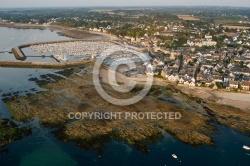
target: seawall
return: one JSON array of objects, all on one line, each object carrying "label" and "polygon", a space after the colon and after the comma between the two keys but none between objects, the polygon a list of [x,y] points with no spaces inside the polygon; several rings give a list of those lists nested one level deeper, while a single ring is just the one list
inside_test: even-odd
[{"label": "seawall", "polygon": [[90,63],[93,63],[93,60],[84,60],[84,61],[66,62],[60,62],[62,63],[54,62],[20,62],[4,61],[0,61],[0,66],[3,67],[8,67],[25,68],[65,68],[70,67],[79,66]]},{"label": "seawall", "polygon": [[26,58],[26,57],[20,48],[16,47],[12,48],[12,51],[14,55],[17,60],[25,60]]}]

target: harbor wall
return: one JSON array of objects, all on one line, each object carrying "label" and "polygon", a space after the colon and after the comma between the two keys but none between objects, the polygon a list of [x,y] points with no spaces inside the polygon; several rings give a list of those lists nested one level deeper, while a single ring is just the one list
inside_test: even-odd
[{"label": "harbor wall", "polygon": [[84,61],[66,62],[56,63],[58,62],[23,62],[5,61],[0,61],[0,66],[3,67],[8,67],[25,68],[62,68],[73,67],[80,66],[86,64],[93,63],[93,60],[86,60]]},{"label": "harbor wall", "polygon": [[26,57],[20,48],[16,47],[12,48],[12,51],[14,55],[17,60],[25,60],[26,58]]}]

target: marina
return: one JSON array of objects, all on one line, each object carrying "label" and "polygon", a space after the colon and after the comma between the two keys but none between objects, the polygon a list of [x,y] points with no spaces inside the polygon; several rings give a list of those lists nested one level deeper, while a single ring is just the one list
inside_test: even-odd
[{"label": "marina", "polygon": [[[103,59],[106,66],[115,67],[121,65],[127,65],[133,63],[139,64],[143,64],[150,61],[151,59],[148,54],[144,53],[139,49],[128,46],[115,41],[102,41],[80,40],[63,40],[61,41],[38,42],[32,43],[24,44],[17,46],[12,49],[13,53],[18,61],[14,63],[5,61],[0,62],[0,66],[6,66],[10,65],[12,67],[16,65],[16,67],[20,67],[23,65],[27,67],[37,67],[44,66],[45,68],[50,67],[57,67],[73,66],[77,66],[85,61],[89,61],[99,59]],[[51,59],[50,61],[42,62],[36,60],[36,58]],[[26,59],[30,58],[34,59],[31,61]],[[24,61],[28,63],[22,63],[19,61]]]},{"label": "marina", "polygon": [[70,41],[66,42],[59,42],[61,43],[56,42],[52,43],[44,44],[31,45],[30,48],[34,51],[41,53],[48,53],[48,52],[56,54],[65,54],[78,57],[81,56],[89,55],[93,57],[97,55],[102,53],[105,50],[110,48],[114,46],[114,44],[110,42],[98,41]]},{"label": "marina", "polygon": [[[39,67],[46,68],[60,68],[76,66],[90,62],[92,58],[92,60],[99,54],[105,50],[116,45],[110,42],[97,41],[83,40],[61,40],[63,41],[40,42],[24,44],[14,47],[12,51],[18,61],[0,61],[0,66],[5,67],[28,67],[41,68]],[[42,62],[36,61],[36,58],[51,58],[55,60],[54,62]],[[25,55],[24,50],[30,47],[32,51],[38,53],[38,55]],[[27,61],[26,58],[33,58],[33,61]]]}]

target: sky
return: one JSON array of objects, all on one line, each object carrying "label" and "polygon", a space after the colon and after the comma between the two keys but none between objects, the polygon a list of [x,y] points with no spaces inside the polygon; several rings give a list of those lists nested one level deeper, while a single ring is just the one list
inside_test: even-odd
[{"label": "sky", "polygon": [[0,8],[11,7],[15,8],[24,7],[76,7],[97,6],[227,6],[246,7],[250,7],[250,1],[248,0],[194,0],[122,0],[70,0],[0,0]]}]

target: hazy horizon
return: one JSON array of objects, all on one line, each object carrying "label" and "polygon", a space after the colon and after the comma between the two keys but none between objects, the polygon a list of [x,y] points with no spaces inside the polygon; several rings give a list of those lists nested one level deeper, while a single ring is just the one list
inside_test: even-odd
[{"label": "hazy horizon", "polygon": [[208,2],[206,2],[198,0],[188,0],[190,1],[183,0],[169,1],[161,0],[147,1],[139,0],[135,1],[131,0],[122,1],[110,0],[105,1],[101,0],[94,0],[86,2],[83,2],[79,0],[70,0],[72,1],[64,0],[59,1],[57,0],[45,0],[41,1],[23,0],[15,1],[17,0],[7,0],[9,1],[0,0],[0,4],[1,4],[0,8],[30,8],[63,7],[124,7],[145,7],[149,6],[174,7],[183,7],[188,6],[186,7],[199,6],[209,6],[230,7],[250,7],[250,3],[249,0],[240,0],[236,1],[228,0],[211,0]]}]

